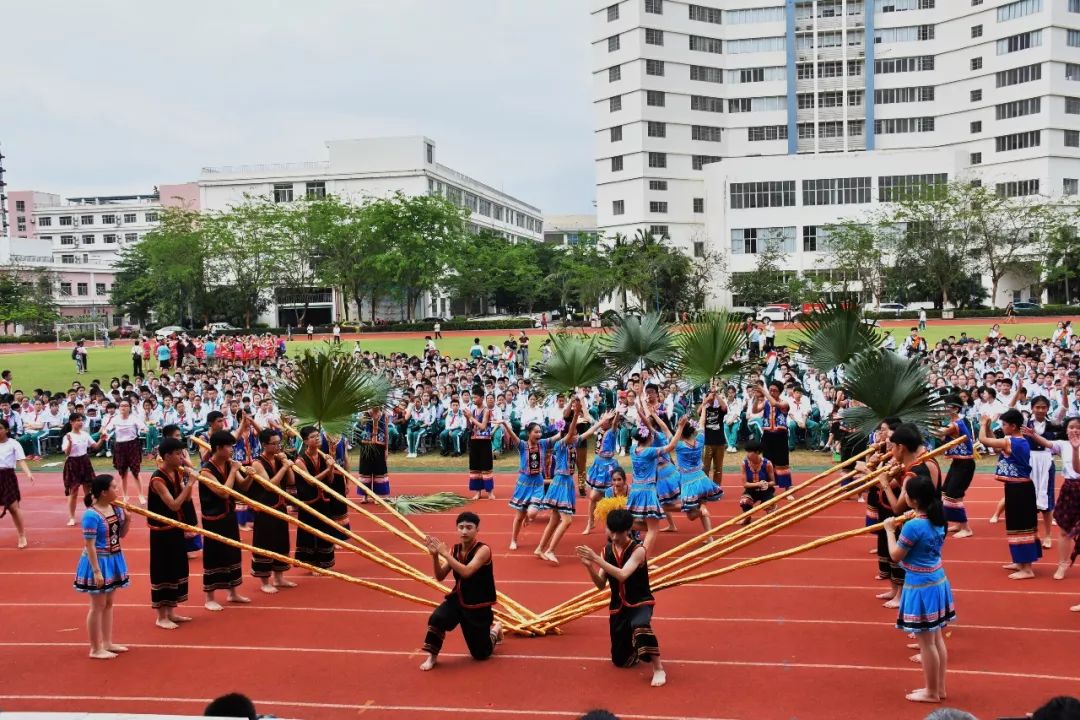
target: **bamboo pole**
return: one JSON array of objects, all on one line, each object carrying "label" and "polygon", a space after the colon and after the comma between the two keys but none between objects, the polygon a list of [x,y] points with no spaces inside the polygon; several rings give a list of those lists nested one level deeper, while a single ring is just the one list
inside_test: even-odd
[{"label": "bamboo pole", "polygon": [[437,607],[440,603],[403,592],[375,582],[358,578],[336,571],[319,567],[275,552],[257,548],[249,544],[229,538],[213,532],[175,520],[144,509],[141,507],[118,501],[114,503],[125,510],[182,530],[189,533],[195,533],[233,547],[264,556],[329,577],[335,578],[389,595],[394,597],[430,607]]},{"label": "bamboo pole", "polygon": [[[698,567],[744,547],[778,530],[791,525],[866,489],[878,482],[878,477],[896,466],[887,464],[868,474],[861,480],[846,487],[832,489],[811,508],[802,507],[757,535],[748,536],[742,533],[742,539],[735,542],[726,542],[720,547],[706,546],[702,549],[710,555],[680,569],[670,571],[659,579],[660,583],[668,582]],[[601,600],[604,591],[589,593],[592,597],[556,613],[544,614],[544,622],[531,629],[546,630],[586,614],[603,604]],[[963,441],[963,437],[955,439],[921,455],[918,459],[923,461],[939,455]],[[739,536],[740,532],[724,538]],[[696,551],[689,555],[704,554]]]},{"label": "bamboo pole", "polygon": [[[752,511],[745,511],[715,526],[710,530],[695,536],[656,556],[653,562],[659,562],[687,548],[701,543],[715,536],[722,531],[751,517],[753,513],[774,506],[783,499],[791,496],[796,492],[804,489],[848,465],[861,459],[873,452],[873,447],[864,451],[815,475],[803,482],[775,496],[771,499],[757,506]],[[599,591],[591,588],[541,613],[539,617],[543,618],[579,603],[586,602]],[[851,477],[855,472],[849,472],[840,478],[840,481]]]}]

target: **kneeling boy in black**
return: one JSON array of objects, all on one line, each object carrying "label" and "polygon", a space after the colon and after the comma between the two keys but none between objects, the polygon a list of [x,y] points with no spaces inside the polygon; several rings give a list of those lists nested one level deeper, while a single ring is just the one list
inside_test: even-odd
[{"label": "kneeling boy in black", "polygon": [[602,556],[587,546],[578,546],[577,553],[597,588],[602,589],[607,581],[611,592],[609,624],[612,662],[619,667],[631,667],[639,661],[650,663],[653,671],[651,686],[658,687],[666,684],[666,674],[661,663],[658,642],[650,626],[654,601],[651,593],[644,545],[632,535],[633,517],[626,509],[615,509],[608,514],[606,520],[608,541]]},{"label": "kneeling boy in black", "polygon": [[502,624],[493,621],[493,606],[496,600],[496,594],[491,550],[487,545],[477,540],[479,517],[474,513],[466,511],[458,515],[456,525],[461,542],[448,549],[445,543],[428,536],[425,541],[433,560],[435,578],[441,581],[453,571],[456,585],[430,617],[423,650],[430,655],[419,668],[430,671],[435,665],[447,631],[451,631],[460,624],[469,651],[474,659],[483,660],[491,656],[495,646],[502,641]]}]

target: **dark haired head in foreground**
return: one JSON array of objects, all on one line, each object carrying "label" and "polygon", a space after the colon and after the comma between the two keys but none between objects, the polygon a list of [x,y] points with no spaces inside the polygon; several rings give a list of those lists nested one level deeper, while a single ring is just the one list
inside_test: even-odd
[{"label": "dark haired head in foreground", "polygon": [[248,697],[239,693],[230,693],[217,698],[208,705],[204,712],[204,716],[215,717],[246,718],[250,720],[257,720],[258,716],[253,703]]},{"label": "dark haired head in foreground", "polygon": [[597,709],[588,712],[579,719],[581,720],[619,720],[617,716],[607,710]]}]

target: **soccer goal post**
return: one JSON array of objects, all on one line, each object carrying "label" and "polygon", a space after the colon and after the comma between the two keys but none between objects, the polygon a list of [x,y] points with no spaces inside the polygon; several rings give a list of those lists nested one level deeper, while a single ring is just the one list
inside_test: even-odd
[{"label": "soccer goal post", "polygon": [[84,322],[61,322],[55,323],[56,347],[59,348],[72,345],[82,339],[87,345],[95,347],[105,347],[105,339],[109,328],[102,322]]}]

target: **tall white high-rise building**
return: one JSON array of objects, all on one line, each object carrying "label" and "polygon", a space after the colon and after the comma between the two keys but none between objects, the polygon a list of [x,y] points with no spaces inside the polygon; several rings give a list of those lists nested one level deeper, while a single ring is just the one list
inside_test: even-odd
[{"label": "tall white high-rise building", "polygon": [[[593,0],[591,7],[598,223],[601,233],[632,233],[645,226],[691,254],[722,252],[732,273],[752,269],[759,236],[783,236],[787,269],[802,272],[823,267],[825,239],[819,228],[895,197],[895,188],[962,177],[976,179],[1008,196],[1076,196],[1080,179],[1080,0],[696,0]],[[1011,278],[992,301],[999,305],[1027,295],[1031,279]],[[736,302],[717,285],[717,304]]]}]

